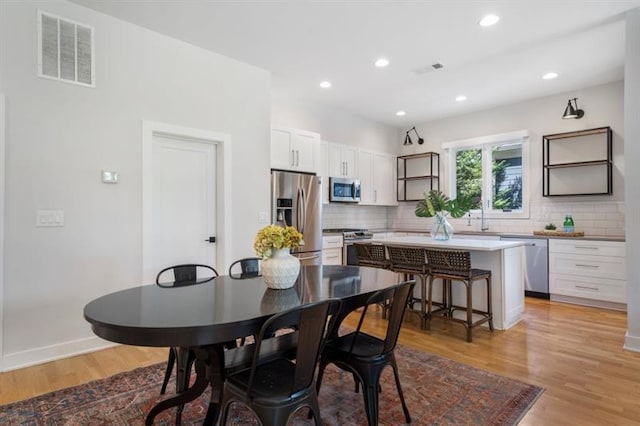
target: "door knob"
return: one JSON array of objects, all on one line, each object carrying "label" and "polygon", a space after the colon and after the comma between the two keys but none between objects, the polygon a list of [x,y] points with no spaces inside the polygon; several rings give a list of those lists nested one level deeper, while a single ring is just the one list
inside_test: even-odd
[{"label": "door knob", "polygon": [[214,243],[216,242],[216,237],[214,236],[210,236],[208,239],[204,240],[205,242]]}]

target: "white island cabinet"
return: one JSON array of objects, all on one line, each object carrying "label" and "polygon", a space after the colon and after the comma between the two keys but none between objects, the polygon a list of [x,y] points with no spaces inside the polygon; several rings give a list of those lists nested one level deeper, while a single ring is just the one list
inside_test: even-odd
[{"label": "white island cabinet", "polygon": [[[494,328],[501,330],[508,329],[520,321],[524,310],[524,242],[520,241],[473,240],[456,237],[447,241],[435,241],[428,237],[412,236],[402,236],[370,240],[373,243],[388,244],[446,250],[462,250],[471,252],[471,262],[473,268],[487,269],[492,271],[492,304]],[[473,302],[474,308],[485,309],[487,300],[485,285],[479,282],[473,285]],[[465,300],[464,285],[454,283],[453,288],[454,303],[460,303]],[[439,301],[441,286],[437,284],[434,287],[434,299]]]}]

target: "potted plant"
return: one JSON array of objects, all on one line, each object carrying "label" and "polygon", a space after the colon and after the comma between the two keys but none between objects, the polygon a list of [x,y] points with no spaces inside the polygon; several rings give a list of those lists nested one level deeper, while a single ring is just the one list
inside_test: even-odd
[{"label": "potted plant", "polygon": [[263,258],[261,269],[263,278],[266,284],[269,288],[280,289],[290,288],[294,285],[300,270],[300,260],[289,253],[292,248],[297,248],[304,244],[303,235],[295,228],[291,226],[283,227],[276,225],[268,225],[258,231],[255,238],[254,245],[254,249],[257,255]]},{"label": "potted plant", "polygon": [[432,190],[424,193],[424,199],[420,200],[417,205],[415,211],[415,215],[419,217],[435,217],[436,220],[431,230],[431,235],[433,239],[440,240],[448,240],[451,236],[453,232],[453,228],[446,219],[447,214],[454,218],[459,218],[465,215],[474,205],[474,201],[472,197],[464,196],[460,196],[455,199],[451,199],[439,190]]}]

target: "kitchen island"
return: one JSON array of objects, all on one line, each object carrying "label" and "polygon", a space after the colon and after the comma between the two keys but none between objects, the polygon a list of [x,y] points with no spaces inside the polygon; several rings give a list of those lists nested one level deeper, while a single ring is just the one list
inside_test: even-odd
[{"label": "kitchen island", "polygon": [[[494,328],[501,330],[506,330],[520,321],[524,310],[524,241],[475,240],[460,238],[451,239],[447,241],[437,241],[428,237],[414,236],[401,236],[368,240],[372,243],[447,250],[462,250],[471,252],[471,262],[473,268],[487,269],[492,271],[492,303]],[[486,291],[481,286],[475,285],[473,289],[473,299],[474,307],[485,308],[487,301]],[[464,288],[462,284],[453,284],[453,299],[459,301],[464,300]],[[434,300],[440,300],[441,286],[435,285],[433,290],[434,294]]]}]

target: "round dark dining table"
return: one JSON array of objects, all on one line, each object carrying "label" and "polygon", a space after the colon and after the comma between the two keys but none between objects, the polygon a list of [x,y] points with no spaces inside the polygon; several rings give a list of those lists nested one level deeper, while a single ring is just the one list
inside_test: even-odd
[{"label": "round dark dining table", "polygon": [[220,276],[198,284],[166,288],[154,284],[131,288],[105,295],[90,302],[84,307],[84,316],[97,336],[110,341],[137,346],[178,347],[195,356],[196,382],[189,387],[178,388],[178,395],[159,402],[147,415],[146,424],[151,424],[158,413],[170,407],[181,406],[195,399],[211,386],[211,398],[204,424],[215,424],[218,416],[222,387],[224,380],[225,352],[223,344],[237,338],[256,334],[264,322],[274,314],[300,305],[333,298],[341,299],[342,307],[335,320],[338,326],[350,312],[364,305],[371,293],[398,284],[398,275],[388,270],[367,267],[327,265],[323,266],[303,266],[294,287],[286,290],[267,289],[262,277],[239,279],[228,276]]}]

